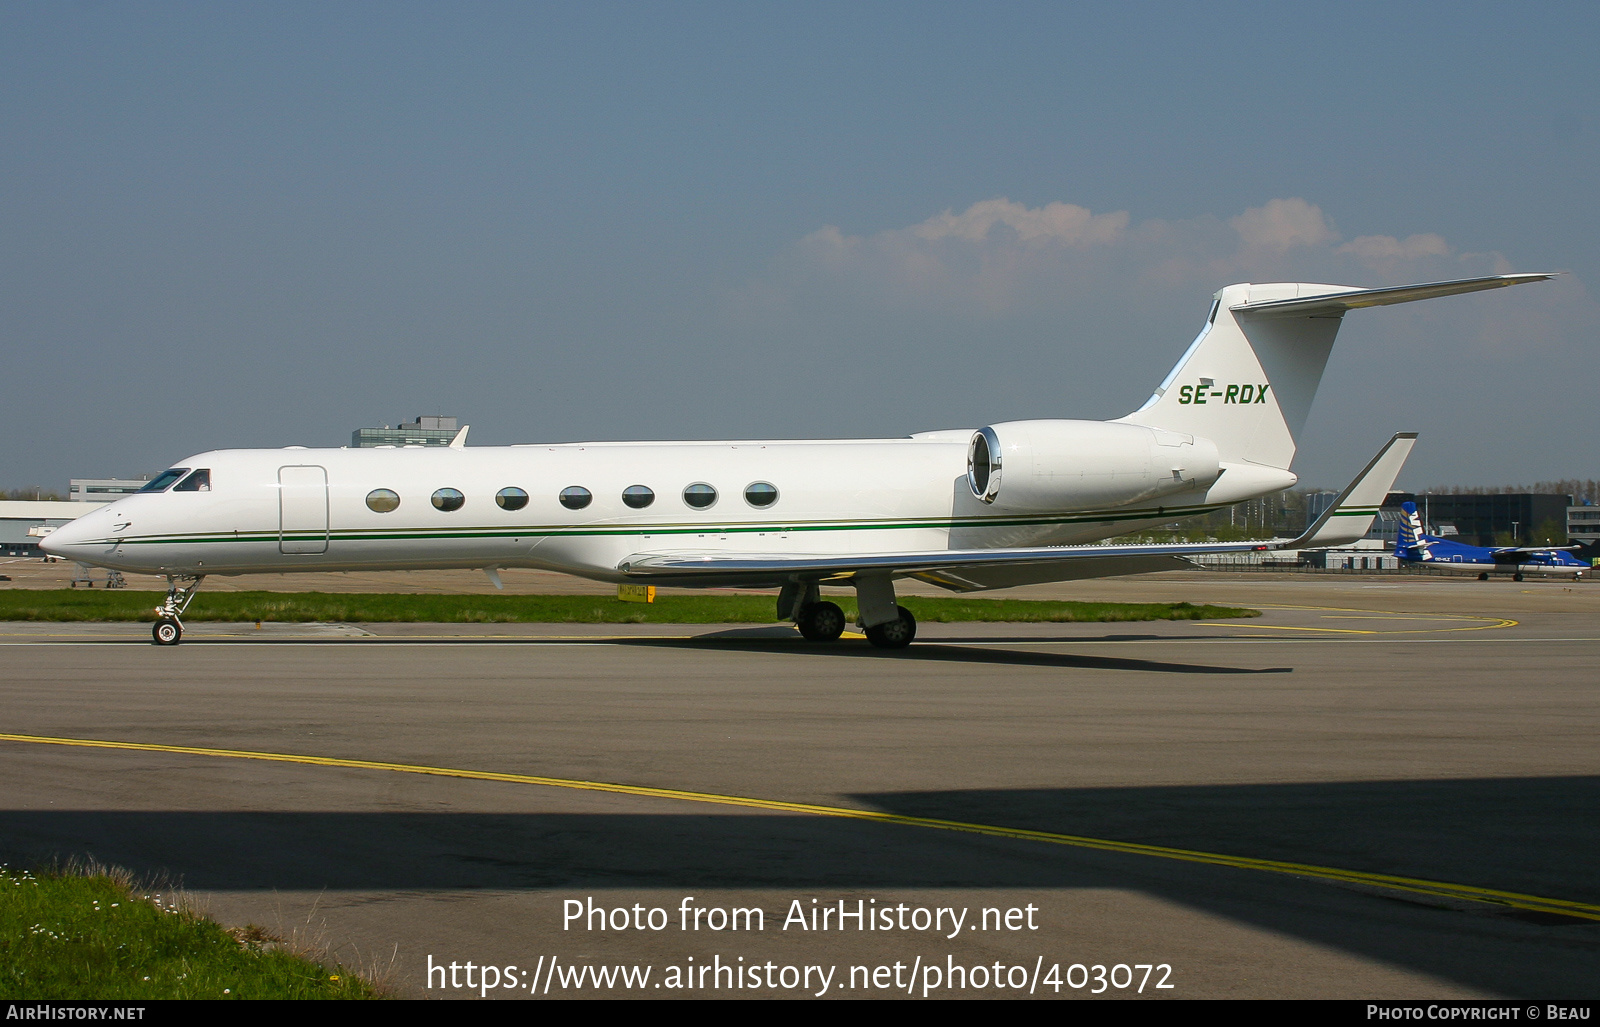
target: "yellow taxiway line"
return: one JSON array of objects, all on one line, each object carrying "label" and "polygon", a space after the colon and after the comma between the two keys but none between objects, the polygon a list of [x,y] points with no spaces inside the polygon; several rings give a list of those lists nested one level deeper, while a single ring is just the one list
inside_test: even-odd
[{"label": "yellow taxiway line", "polygon": [[1363,635],[1389,635],[1490,630],[1517,626],[1519,622],[1513,619],[1476,615],[1418,614],[1395,611],[1381,611],[1311,606],[1258,604],[1262,610],[1288,610],[1322,612],[1332,615],[1324,619],[1354,620],[1359,619],[1389,619],[1444,622],[1455,621],[1482,622],[1453,627],[1434,627],[1411,629],[1371,629],[1241,623],[1237,621],[1193,621],[1198,625],[1219,628],[1233,627],[1243,630],[1268,630]]},{"label": "yellow taxiway line", "polygon": [[549,787],[750,808],[773,812],[812,815],[958,832],[1283,874],[1416,894],[1600,921],[1600,905],[1430,880],[1276,860],[1259,859],[1162,846],[850,808],[693,791],[463,769],[303,755],[145,743],[0,733],[0,741],[47,745],[192,755],[364,770],[374,770]]}]

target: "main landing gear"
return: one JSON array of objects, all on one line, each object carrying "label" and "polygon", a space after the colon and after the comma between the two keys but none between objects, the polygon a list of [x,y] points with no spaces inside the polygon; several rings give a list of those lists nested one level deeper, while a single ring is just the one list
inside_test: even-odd
[{"label": "main landing gear", "polygon": [[173,646],[179,644],[182,634],[181,617],[192,600],[204,576],[178,575],[168,575],[169,590],[163,603],[155,609],[157,617],[152,629],[153,644],[164,646]]},{"label": "main landing gear", "polygon": [[[893,649],[907,647],[916,636],[916,620],[910,611],[896,603],[892,580],[885,574],[856,577],[854,581],[857,591],[860,614],[859,622],[869,642],[877,648]],[[804,638],[811,641],[824,642],[839,639],[846,626],[846,615],[836,603],[822,600],[816,582],[797,582],[784,586],[778,598],[778,619],[793,621]]]},{"label": "main landing gear", "polygon": [[868,641],[875,646],[888,649],[903,648],[907,646],[914,640],[916,632],[916,621],[911,612],[902,606],[896,606],[897,619],[864,628]]},{"label": "main landing gear", "polygon": [[807,603],[800,610],[795,619],[796,625],[803,637],[811,641],[833,641],[841,636],[846,625],[846,619],[843,610],[835,603],[824,601]]}]

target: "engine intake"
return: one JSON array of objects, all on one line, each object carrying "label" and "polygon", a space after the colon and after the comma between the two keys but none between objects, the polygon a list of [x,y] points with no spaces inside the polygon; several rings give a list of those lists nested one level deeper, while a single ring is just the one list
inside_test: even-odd
[{"label": "engine intake", "polygon": [[1048,510],[1120,506],[1180,492],[1206,488],[1216,481],[1220,471],[1218,449],[1209,439],[1131,424],[1063,419],[1044,419],[1001,423],[978,429],[969,443],[967,479],[973,495],[983,502],[1019,510]]}]

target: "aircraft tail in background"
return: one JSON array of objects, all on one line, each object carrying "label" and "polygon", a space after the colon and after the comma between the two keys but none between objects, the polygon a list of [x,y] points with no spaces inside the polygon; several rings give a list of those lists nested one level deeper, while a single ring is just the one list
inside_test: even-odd
[{"label": "aircraft tail in background", "polygon": [[1395,551],[1398,554],[1405,550],[1417,549],[1416,559],[1431,560],[1430,547],[1430,539],[1426,534],[1415,503],[1408,501],[1402,504],[1402,515],[1399,522]]}]

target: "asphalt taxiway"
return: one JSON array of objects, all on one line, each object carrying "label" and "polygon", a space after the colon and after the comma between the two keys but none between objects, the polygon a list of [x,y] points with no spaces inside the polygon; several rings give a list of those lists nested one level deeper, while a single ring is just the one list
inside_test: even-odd
[{"label": "asphalt taxiway", "polygon": [[[1591,996],[1600,991],[1600,794],[1599,583],[1195,573],[1050,586],[1057,594],[1134,601],[1176,598],[1264,608],[1258,620],[1073,625],[925,624],[911,650],[886,654],[855,640],[814,647],[783,628],[638,625],[193,625],[178,649],[150,647],[144,625],[0,624],[5,714],[0,719],[0,861],[87,857],[178,882],[219,920],[259,925],[380,973],[401,995],[467,997],[427,971],[429,962],[519,967],[498,997],[539,995],[526,976],[551,964],[653,967],[641,997],[692,993],[653,987],[690,965],[837,966],[828,995],[923,995],[930,966],[991,967],[985,988],[937,986],[928,995],[1024,996],[992,978],[1026,967],[1036,996],[1051,965],[1084,964],[1091,993],[1095,966],[1170,965],[1164,996],[1310,997]],[[810,931],[785,917],[823,907],[971,910],[962,930]],[[666,929],[564,924],[567,900],[671,914]],[[679,929],[687,907],[763,909],[766,930]],[[775,985],[695,991],[696,996],[804,993]],[[549,994],[627,994],[622,987],[566,989],[558,976]],[[1030,906],[1034,926],[1001,926],[1002,914]],[[994,929],[970,929],[985,908],[996,910]]]}]

